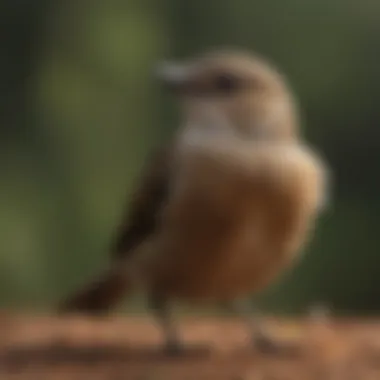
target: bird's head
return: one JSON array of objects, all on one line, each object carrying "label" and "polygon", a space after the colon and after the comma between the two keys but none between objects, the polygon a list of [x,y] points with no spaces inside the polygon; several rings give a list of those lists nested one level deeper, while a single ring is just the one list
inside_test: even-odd
[{"label": "bird's head", "polygon": [[297,134],[297,110],[291,93],[283,77],[276,69],[259,57],[242,52],[230,51],[215,51],[181,63],[165,62],[158,66],[157,73],[160,80],[177,95],[181,103],[186,124],[192,128],[196,128],[205,133],[215,132],[246,139],[285,140],[295,138]]}]

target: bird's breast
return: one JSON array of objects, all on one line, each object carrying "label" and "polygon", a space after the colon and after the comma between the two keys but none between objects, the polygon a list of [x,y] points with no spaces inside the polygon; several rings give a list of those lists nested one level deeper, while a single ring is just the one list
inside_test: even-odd
[{"label": "bird's breast", "polygon": [[318,182],[316,178],[317,172],[310,163],[294,162],[284,163],[281,157],[272,157],[277,152],[261,152],[238,150],[207,151],[196,149],[185,157],[173,187],[172,196],[162,214],[162,229],[157,238],[160,246],[159,263],[162,270],[158,272],[156,288],[161,288],[165,292],[180,296],[198,298],[231,298],[257,290],[272,280],[274,276],[291,262],[305,240],[314,215]]}]

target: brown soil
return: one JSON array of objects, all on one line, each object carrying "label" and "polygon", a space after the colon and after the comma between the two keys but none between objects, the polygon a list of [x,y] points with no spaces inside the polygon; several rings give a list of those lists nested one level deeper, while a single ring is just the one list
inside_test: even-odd
[{"label": "brown soil", "polygon": [[181,357],[172,358],[165,356],[161,349],[162,338],[159,330],[148,317],[111,317],[97,320],[75,317],[62,319],[43,316],[17,316],[1,315],[0,320],[0,379],[21,379],[34,380],[53,379],[72,380],[101,379],[122,380],[126,379],[147,380],[224,380],[309,380],[380,380],[380,322],[329,320],[267,320],[269,331],[280,341],[290,344],[298,349],[279,353],[260,353],[249,347],[245,325],[235,319],[187,318],[177,321],[187,350]]}]

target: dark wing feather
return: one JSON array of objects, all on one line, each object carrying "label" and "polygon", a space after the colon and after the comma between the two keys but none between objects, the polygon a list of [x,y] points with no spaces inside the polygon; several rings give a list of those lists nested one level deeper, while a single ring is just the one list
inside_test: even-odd
[{"label": "dark wing feather", "polygon": [[128,257],[139,244],[148,236],[154,232],[157,222],[157,216],[166,200],[168,195],[168,191],[170,176],[170,171],[172,152],[171,146],[159,149],[155,152],[147,163],[148,164],[143,172],[143,176],[139,185],[137,188],[131,201],[129,211],[119,227],[119,232],[114,245],[111,250],[112,258],[117,259]]}]

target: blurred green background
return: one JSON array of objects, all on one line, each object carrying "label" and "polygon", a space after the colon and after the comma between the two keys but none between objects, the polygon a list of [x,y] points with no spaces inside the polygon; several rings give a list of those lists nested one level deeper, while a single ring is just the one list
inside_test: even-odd
[{"label": "blurred green background", "polygon": [[150,149],[169,135],[178,122],[175,105],[160,90],[151,75],[151,69],[158,59],[189,56],[217,46],[233,46],[255,50],[273,60],[288,77],[301,103],[305,135],[327,158],[334,174],[330,208],[320,221],[316,236],[299,265],[259,298],[263,308],[279,312],[302,311],[311,304],[323,302],[342,312],[376,312],[380,310],[380,262],[379,258],[380,184],[380,84],[379,65],[380,3],[370,0],[351,2],[344,0],[270,0],[260,1],[238,0],[107,0],[0,0],[1,33],[0,86],[0,166],[0,307],[48,308],[73,289],[98,273],[108,260],[107,251],[127,197]]}]

